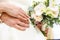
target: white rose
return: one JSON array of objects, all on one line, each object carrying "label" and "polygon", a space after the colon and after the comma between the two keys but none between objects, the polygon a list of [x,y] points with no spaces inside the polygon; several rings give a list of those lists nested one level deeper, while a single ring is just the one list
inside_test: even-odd
[{"label": "white rose", "polygon": [[50,13],[51,17],[56,18],[58,17],[59,10],[57,6],[53,7],[49,7],[47,8],[48,12],[47,10],[46,15],[49,15]]},{"label": "white rose", "polygon": [[40,4],[36,6],[34,10],[35,10],[36,15],[38,15],[38,16],[42,14],[44,11],[44,9],[47,7],[42,3],[40,3]]}]

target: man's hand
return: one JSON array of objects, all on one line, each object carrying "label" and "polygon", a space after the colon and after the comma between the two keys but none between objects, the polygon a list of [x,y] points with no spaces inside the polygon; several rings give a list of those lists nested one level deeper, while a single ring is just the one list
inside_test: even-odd
[{"label": "man's hand", "polygon": [[2,22],[3,22],[8,25],[17,29],[22,30],[27,30],[25,29],[29,27],[29,20],[24,20],[18,19],[14,17],[7,15],[9,14],[3,13],[1,17]]},{"label": "man's hand", "polygon": [[11,4],[7,2],[4,2],[0,3],[0,10],[1,12],[5,12],[9,15],[20,19],[23,20],[28,20],[29,18],[29,17],[25,12],[24,10],[23,10],[19,7],[13,4]]}]

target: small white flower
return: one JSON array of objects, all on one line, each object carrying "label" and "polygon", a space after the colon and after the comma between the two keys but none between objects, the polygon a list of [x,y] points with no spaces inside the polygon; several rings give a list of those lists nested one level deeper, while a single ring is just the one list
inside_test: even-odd
[{"label": "small white flower", "polygon": [[48,7],[46,13],[46,15],[51,15],[51,17],[55,18],[59,17],[58,16],[59,11],[57,6],[53,7]]},{"label": "small white flower", "polygon": [[35,15],[34,18],[35,20],[40,22],[43,18],[40,14],[40,16]]},{"label": "small white flower", "polygon": [[42,11],[47,7],[42,3],[40,3],[40,4],[36,6],[34,10],[35,10],[36,15],[40,15],[44,12]]}]

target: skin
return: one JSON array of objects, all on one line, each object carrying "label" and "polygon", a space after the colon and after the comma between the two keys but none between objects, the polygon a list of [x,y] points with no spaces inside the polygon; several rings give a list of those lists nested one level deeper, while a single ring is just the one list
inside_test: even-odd
[{"label": "skin", "polygon": [[10,16],[7,14],[3,13],[1,17],[2,22],[3,22],[9,26],[12,27],[16,28],[16,29],[24,31],[25,30],[29,27],[29,22],[28,24],[29,21],[28,20],[23,22],[21,20],[14,17]]},{"label": "skin", "polygon": [[27,30],[25,29],[29,27],[29,19],[30,17],[26,14],[24,10],[21,9],[21,8],[14,5],[10,4],[6,2],[2,3],[0,3],[0,13],[2,13],[1,20],[6,24],[19,30]]},{"label": "skin", "polygon": [[24,10],[23,10],[19,7],[9,3],[5,2],[4,3],[0,3],[0,13],[5,12],[9,15],[17,18],[21,18],[23,20],[27,20],[29,17]]}]

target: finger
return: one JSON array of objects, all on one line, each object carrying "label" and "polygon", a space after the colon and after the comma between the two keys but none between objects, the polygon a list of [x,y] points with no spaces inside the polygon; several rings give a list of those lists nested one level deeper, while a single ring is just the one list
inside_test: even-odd
[{"label": "finger", "polygon": [[[7,4],[7,8],[6,8],[7,10],[6,10],[9,14],[10,12],[13,14],[13,11],[15,14],[18,13],[18,15],[19,15],[25,18],[28,18],[26,17],[26,13],[21,8],[19,9],[20,8],[14,5],[9,4],[9,5]],[[10,6],[9,8],[8,6]],[[9,10],[9,11],[8,10]],[[23,15],[24,14],[24,15]]]},{"label": "finger", "polygon": [[[10,10],[8,9],[8,10],[6,10],[6,13],[9,13],[9,15],[13,16],[14,17],[21,19],[21,20],[29,20],[26,17],[24,17],[24,15],[22,15],[22,13],[20,14],[18,12],[15,12],[13,9],[10,9]],[[12,11],[11,11],[12,10]],[[17,10],[16,10],[17,11]],[[15,14],[15,15],[14,15]]]},{"label": "finger", "polygon": [[18,20],[24,23],[29,24],[29,20],[22,20],[20,19]]},{"label": "finger", "polygon": [[26,27],[28,28],[29,26],[29,24],[26,24],[22,22],[18,21],[17,20],[17,24],[21,26]]},{"label": "finger", "polygon": [[21,17],[23,16],[17,15],[19,16],[15,16],[21,20],[28,20],[28,19]]},{"label": "finger", "polygon": [[17,23],[11,23],[8,21],[3,21],[5,24],[11,27],[15,27],[13,26]]},{"label": "finger", "polygon": [[29,20],[24,20],[26,21],[22,20],[19,20],[22,22],[26,24],[29,24]]},{"label": "finger", "polygon": [[23,11],[21,10],[23,9],[15,8],[11,10],[16,10],[15,14],[16,13],[19,13],[17,14],[27,19],[29,19],[28,15]]},{"label": "finger", "polygon": [[24,10],[21,9],[21,8],[14,5],[13,5],[10,7],[19,12],[19,14],[26,18],[28,17],[29,19],[29,17]]},{"label": "finger", "polygon": [[[20,16],[27,18],[25,15],[23,15],[23,13],[20,10],[23,10],[21,8],[19,9],[20,8],[14,5],[9,4],[9,5],[7,4],[8,5],[7,7],[8,9],[13,10],[15,14],[16,12],[21,15]],[[10,6],[9,8],[8,6]],[[15,10],[15,11],[14,11]]]},{"label": "finger", "polygon": [[9,26],[17,29],[22,31],[26,30],[26,27],[23,27],[13,23],[12,24],[9,22],[4,22],[5,24]]},{"label": "finger", "polygon": [[19,21],[18,20],[24,23],[29,24],[29,20],[28,19],[24,20],[26,19],[17,18],[15,19],[19,19],[15,21]]},{"label": "finger", "polygon": [[22,10],[20,10],[22,14],[23,12],[23,16],[24,15],[28,18],[30,18],[26,13],[25,11],[20,8]]},{"label": "finger", "polygon": [[26,30],[26,27],[23,27],[16,24],[14,27],[15,28],[22,31]]},{"label": "finger", "polygon": [[11,27],[13,27],[19,30],[23,30],[22,31],[26,30],[26,27],[21,27],[23,26],[18,25],[15,23],[11,23],[7,21],[5,22],[4,20],[4,23]]},{"label": "finger", "polygon": [[21,11],[20,13],[18,14],[24,18],[29,19],[29,18],[25,16]]}]

